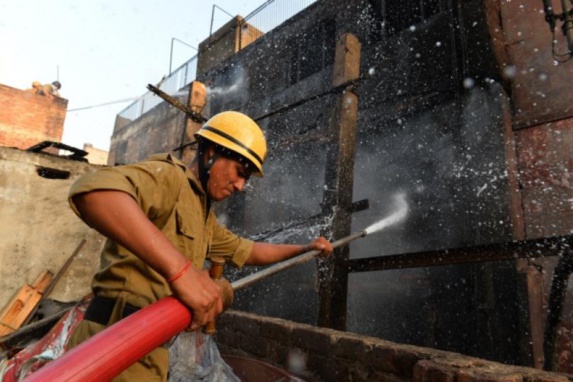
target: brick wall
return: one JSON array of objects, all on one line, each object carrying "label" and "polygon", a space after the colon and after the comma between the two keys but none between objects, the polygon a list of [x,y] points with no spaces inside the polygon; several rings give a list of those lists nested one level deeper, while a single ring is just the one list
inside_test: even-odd
[{"label": "brick wall", "polygon": [[68,100],[61,98],[56,98],[52,100],[44,96],[40,96],[23,90],[13,88],[0,84],[0,130],[0,146],[24,149],[46,140],[59,142],[61,141]]},{"label": "brick wall", "polygon": [[506,365],[444,351],[394,343],[376,338],[312,326],[275,318],[265,317],[239,311],[229,310],[218,319],[216,339],[221,353],[248,356],[281,367],[306,380],[313,381],[328,381],[445,382],[568,382],[567,376],[561,374],[544,372],[536,369]]},{"label": "brick wall", "polygon": [[522,192],[524,211],[524,222],[528,238],[534,238],[547,237],[571,234],[573,227],[573,207],[571,203],[573,199],[573,185],[571,181],[573,170],[573,154],[571,150],[573,143],[573,118],[566,118],[560,120],[531,127],[527,129],[520,129],[515,132],[518,151],[518,161],[520,172],[520,184]]}]

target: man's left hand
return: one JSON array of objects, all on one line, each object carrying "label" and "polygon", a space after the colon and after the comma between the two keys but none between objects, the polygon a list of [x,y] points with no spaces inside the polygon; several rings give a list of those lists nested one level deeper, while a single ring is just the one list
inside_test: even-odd
[{"label": "man's left hand", "polygon": [[326,257],[330,255],[333,251],[333,247],[331,243],[325,238],[323,237],[319,237],[314,240],[307,246],[309,250],[316,250],[320,251],[320,256],[322,257]]}]

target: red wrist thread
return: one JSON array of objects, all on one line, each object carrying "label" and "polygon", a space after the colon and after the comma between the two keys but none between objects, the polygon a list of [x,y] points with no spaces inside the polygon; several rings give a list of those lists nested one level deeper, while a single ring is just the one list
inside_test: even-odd
[{"label": "red wrist thread", "polygon": [[191,266],[191,262],[188,260],[179,272],[178,272],[172,276],[166,282],[170,284],[185,274],[190,267]]}]

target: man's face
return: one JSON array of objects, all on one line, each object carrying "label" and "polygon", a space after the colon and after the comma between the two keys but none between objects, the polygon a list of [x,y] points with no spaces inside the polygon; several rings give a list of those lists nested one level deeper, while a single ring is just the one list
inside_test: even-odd
[{"label": "man's face", "polygon": [[234,192],[243,190],[251,174],[246,168],[244,163],[222,156],[220,156],[214,163],[210,170],[209,180],[207,184],[207,192],[213,201],[221,201],[232,195]]}]

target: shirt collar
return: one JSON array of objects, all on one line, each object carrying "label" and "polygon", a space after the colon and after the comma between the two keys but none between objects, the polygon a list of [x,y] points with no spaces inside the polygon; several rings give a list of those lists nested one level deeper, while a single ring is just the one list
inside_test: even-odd
[{"label": "shirt collar", "polygon": [[190,185],[197,191],[204,196],[206,195],[205,191],[199,181],[195,176],[183,162],[171,154],[169,153],[165,153],[161,154],[152,155],[148,160],[160,160],[170,162],[176,165],[181,168],[184,172],[188,180]]}]

